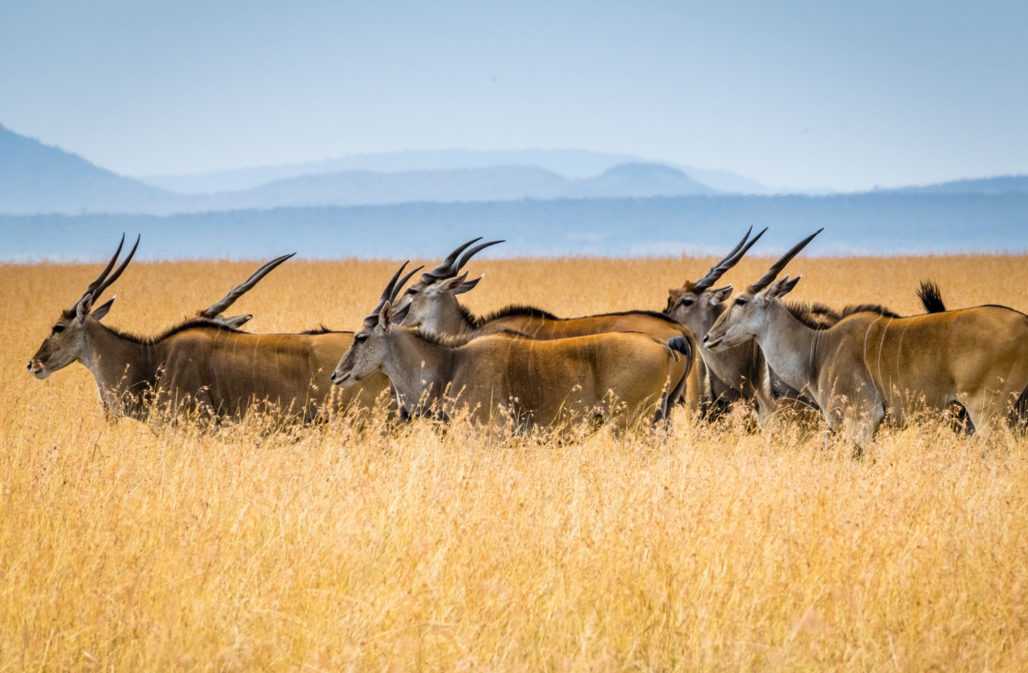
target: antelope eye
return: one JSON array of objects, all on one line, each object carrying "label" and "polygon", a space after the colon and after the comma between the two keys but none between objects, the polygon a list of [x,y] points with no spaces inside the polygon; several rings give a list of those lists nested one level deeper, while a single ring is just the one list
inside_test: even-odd
[{"label": "antelope eye", "polygon": [[52,327],[52,333],[57,334],[63,332],[65,328],[65,326],[61,324],[57,324]]},{"label": "antelope eye", "polygon": [[367,340],[368,336],[366,333],[360,333],[355,336],[355,341],[359,343],[363,343]]},{"label": "antelope eye", "polygon": [[736,299],[735,304],[740,306],[744,306],[748,303],[746,299],[745,299],[741,297]]},{"label": "antelope eye", "polygon": [[695,303],[695,299],[690,297],[691,298],[683,298],[680,303],[684,306],[689,306],[694,304]]}]

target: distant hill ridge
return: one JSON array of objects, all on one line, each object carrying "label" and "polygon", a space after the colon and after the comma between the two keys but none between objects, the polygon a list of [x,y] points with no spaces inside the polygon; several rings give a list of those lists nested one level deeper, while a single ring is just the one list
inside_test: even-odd
[{"label": "distant hill ridge", "polygon": [[97,166],[77,155],[18,134],[0,124],[0,212],[28,213],[35,212],[61,212],[114,210],[124,212],[136,211],[145,212],[174,210],[184,199],[180,196],[117,174]]},{"label": "distant hill ridge", "polygon": [[[400,151],[350,155],[332,159],[274,166],[265,166],[181,175],[152,176],[139,178],[150,184],[174,191],[197,194],[250,189],[267,183],[292,177],[349,171],[370,171],[378,173],[471,169],[501,166],[534,166],[571,179],[580,179],[594,177],[619,164],[644,163],[667,163],[625,154],[607,153],[573,149],[480,150],[446,149],[438,150]],[[674,166],[695,180],[716,190],[735,193],[763,193],[768,190],[756,181],[725,171],[712,170],[689,166]]]},{"label": "distant hill ridge", "polygon": [[592,178],[571,179],[534,166],[497,166],[469,169],[412,171],[388,173],[353,171],[304,176],[274,181],[249,190],[210,195],[201,201],[207,210],[304,205],[345,205],[420,202],[468,202],[531,199],[586,198],[611,198],[713,194],[714,190],[694,180],[678,169],[656,164],[630,163],[615,166]]},{"label": "distant hill ridge", "polygon": [[926,185],[905,187],[900,190],[909,193],[944,193],[955,194],[964,193],[987,194],[1028,193],[1028,175],[1005,175],[982,178],[971,178]]},{"label": "distant hill ridge", "polygon": [[[707,196],[746,192],[714,188],[696,175],[709,175],[717,185],[746,180],[726,173],[690,171],[664,163],[641,160],[630,156],[571,150],[397,152],[365,155],[296,166],[262,168],[242,181],[264,178],[277,171],[281,176],[247,188],[203,194],[178,193],[106,170],[79,156],[0,126],[0,214],[73,213],[165,214],[257,210],[287,207],[381,205],[412,203],[489,203],[528,200],[545,201]],[[879,191],[911,197],[928,194],[966,194],[995,195],[1028,193],[1028,176],[1015,175],[973,179]]]},{"label": "distant hill ridge", "polygon": [[[105,170],[76,155],[0,127],[0,212],[13,214],[90,212],[163,214],[299,206],[385,204],[412,202],[478,202],[526,199],[609,198],[710,194],[716,191],[674,167],[649,163],[633,162],[616,165],[590,178],[569,178],[536,165],[494,165],[453,169],[432,169],[382,172],[367,170],[350,170],[285,177],[248,189],[207,194],[178,194]],[[573,154],[580,163],[594,159],[591,153]]]},{"label": "distant hill ridge", "polygon": [[[141,258],[226,258],[264,259],[295,249],[302,258],[386,257],[432,258],[447,252],[454,242],[478,236],[506,239],[489,256],[528,255],[722,255],[750,225],[770,228],[753,254],[764,256],[780,253],[819,226],[827,230],[803,255],[846,254],[909,254],[967,252],[1028,251],[1028,194],[912,194],[882,192],[855,195],[809,196],[762,196],[716,195],[614,199],[515,200],[471,203],[408,203],[395,205],[302,207],[155,216],[151,215],[0,216],[0,259],[28,261],[41,259],[105,259],[122,232],[142,233]],[[660,288],[654,288],[654,305],[660,301]]]},{"label": "distant hill ridge", "polygon": [[663,164],[635,162],[615,165],[598,176],[578,182],[570,190],[570,195],[578,197],[598,197],[625,196],[640,197],[714,194],[715,190],[693,179],[681,170]]}]

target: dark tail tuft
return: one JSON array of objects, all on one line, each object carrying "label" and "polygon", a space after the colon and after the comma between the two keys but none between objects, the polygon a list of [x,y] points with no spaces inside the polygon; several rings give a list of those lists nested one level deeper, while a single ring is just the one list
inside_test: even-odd
[{"label": "dark tail tuft", "polygon": [[692,356],[693,349],[688,339],[684,336],[677,336],[670,338],[667,342],[668,349],[681,354],[688,358]]},{"label": "dark tail tuft", "polygon": [[943,312],[947,310],[941,295],[941,290],[936,282],[924,279],[921,283],[917,293],[927,313],[934,313]]}]

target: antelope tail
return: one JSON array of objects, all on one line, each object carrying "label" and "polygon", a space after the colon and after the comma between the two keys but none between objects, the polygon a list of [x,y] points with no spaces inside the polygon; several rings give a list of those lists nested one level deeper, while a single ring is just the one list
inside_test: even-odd
[{"label": "antelope tail", "polygon": [[675,358],[680,354],[688,358],[692,356],[692,347],[687,338],[683,336],[670,337],[666,343],[667,347],[671,350]]},{"label": "antelope tail", "polygon": [[947,310],[941,295],[941,290],[936,282],[926,280],[921,282],[917,295],[921,301],[924,308],[927,313],[935,313],[944,312]]},{"label": "antelope tail", "polygon": [[687,383],[691,369],[695,364],[691,359],[693,350],[689,340],[683,336],[675,336],[667,340],[666,344],[675,360],[681,355],[690,359],[689,365],[683,373],[680,380],[673,385],[671,389],[667,391],[662,402],[660,418],[667,420],[670,416],[671,410],[675,405],[684,403]]}]

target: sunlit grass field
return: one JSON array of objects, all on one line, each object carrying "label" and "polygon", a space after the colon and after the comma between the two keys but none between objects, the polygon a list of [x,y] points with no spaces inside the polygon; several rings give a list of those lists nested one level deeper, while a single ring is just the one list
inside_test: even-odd
[{"label": "sunlit grass field", "polygon": [[[670,436],[593,434],[560,444],[535,436],[499,439],[458,424],[444,432],[425,420],[394,430],[357,432],[344,422],[267,436],[256,424],[233,425],[205,435],[184,427],[159,432],[131,420],[106,425],[89,372],[77,364],[38,382],[24,368],[60,310],[75,300],[101,266],[0,266],[0,366],[0,672],[13,671],[1028,671],[1028,443],[1004,432],[984,443],[933,422],[884,431],[861,463],[816,432],[783,425],[752,434],[740,413],[716,427],[700,426],[679,411]],[[997,302],[1028,311],[1028,257],[797,259],[789,270],[804,275],[794,297],[840,305],[875,301],[904,313],[920,312],[914,292],[921,278],[937,279],[951,308]],[[704,273],[711,259],[473,261],[485,278],[466,303],[482,312],[510,303],[532,303],[562,315],[664,306],[667,289]],[[374,304],[395,262],[293,262],[276,271],[231,310],[256,313],[250,331],[296,331],[320,324],[352,329]],[[137,333],[155,333],[212,302],[251,272],[257,263],[134,263],[112,290],[119,298],[106,323]],[[741,287],[764,271],[769,259],[744,260],[726,279]]]}]

